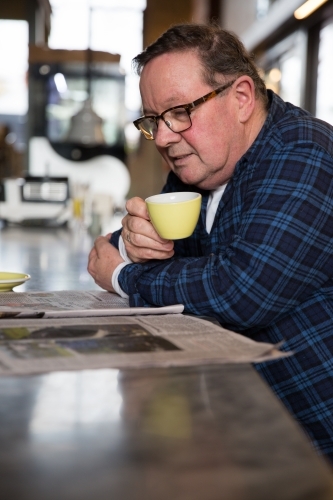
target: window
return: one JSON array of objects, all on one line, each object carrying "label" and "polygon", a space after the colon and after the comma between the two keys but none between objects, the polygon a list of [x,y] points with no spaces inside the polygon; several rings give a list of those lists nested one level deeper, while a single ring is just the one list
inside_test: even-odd
[{"label": "window", "polygon": [[77,49],[85,49],[89,47],[93,50],[100,50],[121,55],[121,65],[126,75],[125,100],[127,109],[132,111],[139,110],[141,103],[138,87],[138,78],[131,74],[131,61],[142,49],[143,11],[146,6],[146,0],[50,0],[53,12],[49,44],[50,48]]},{"label": "window", "polygon": [[272,4],[276,2],[278,0],[257,0],[257,9],[256,14],[257,19],[260,19],[266,16]]},{"label": "window", "polygon": [[28,94],[27,81],[28,59],[28,23],[24,21],[0,20],[0,114],[17,115],[26,115],[28,108]]},{"label": "window", "polygon": [[320,30],[319,43],[318,66],[317,92],[316,97],[316,116],[321,119],[333,124],[333,95],[332,91],[333,73],[332,55],[333,39],[333,20],[330,20],[330,22]]},{"label": "window", "polygon": [[265,56],[264,60],[259,61],[259,65],[263,70],[266,86],[271,89],[279,95],[286,101],[298,106],[302,106],[304,99],[304,84],[306,37],[303,32],[298,31],[270,49]]}]

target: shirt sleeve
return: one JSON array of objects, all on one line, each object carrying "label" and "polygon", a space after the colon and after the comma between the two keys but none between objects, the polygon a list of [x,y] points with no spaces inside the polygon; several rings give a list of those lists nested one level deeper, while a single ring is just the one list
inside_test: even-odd
[{"label": "shirt sleeve", "polygon": [[131,305],[153,305],[160,306],[178,303],[184,304],[186,312],[216,317],[222,324],[237,326],[239,330],[266,326],[306,300],[333,276],[333,189],[332,158],[325,150],[318,146],[304,144],[298,147],[284,147],[264,159],[254,168],[243,169],[243,173],[231,181],[232,186],[227,186],[231,197],[218,221],[218,228],[211,233],[213,251],[196,257],[175,257],[165,261],[151,261],[145,264],[131,264],[122,269],[119,276],[120,287],[129,295]]},{"label": "shirt sleeve", "polygon": [[114,231],[111,236],[110,240],[109,240],[112,245],[119,250],[119,241],[122,231],[122,229],[121,229]]},{"label": "shirt sleeve", "polygon": [[128,296],[121,288],[119,284],[118,277],[121,270],[127,265],[129,265],[125,262],[120,264],[119,264],[114,271],[111,278],[111,281],[114,291],[123,298],[128,298]]},{"label": "shirt sleeve", "polygon": [[124,293],[119,284],[118,277],[121,270],[122,269],[127,265],[132,262],[130,258],[128,257],[122,236],[120,235],[118,242],[118,249],[121,257],[123,258],[124,262],[118,265],[115,269],[112,275],[111,280],[114,291],[119,295],[124,298],[128,298],[128,294]]}]

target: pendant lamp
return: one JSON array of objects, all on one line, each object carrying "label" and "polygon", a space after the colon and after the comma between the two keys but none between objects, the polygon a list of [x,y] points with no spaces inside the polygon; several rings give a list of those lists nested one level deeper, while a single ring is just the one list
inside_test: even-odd
[{"label": "pendant lamp", "polygon": [[91,74],[92,52],[90,48],[91,34],[91,18],[92,10],[90,7],[89,24],[89,46],[87,50],[86,67],[87,89],[88,98],[84,102],[82,107],[76,114],[72,116],[69,131],[67,135],[66,142],[79,143],[89,146],[94,146],[104,144],[106,143],[102,128],[103,122],[102,118],[92,109],[91,86]]}]

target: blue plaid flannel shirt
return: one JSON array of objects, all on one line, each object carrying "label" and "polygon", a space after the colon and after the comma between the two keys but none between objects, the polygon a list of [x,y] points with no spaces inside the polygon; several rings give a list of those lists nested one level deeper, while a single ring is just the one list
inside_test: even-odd
[{"label": "blue plaid flannel shirt", "polygon": [[[270,102],[268,117],[256,140],[237,164],[234,173],[221,199],[210,235],[205,230],[206,209],[209,193],[184,184],[171,172],[163,192],[199,190],[203,196],[201,217],[191,238],[175,241],[175,254],[173,258],[163,261],[154,260],[144,264],[130,264],[121,271],[119,281],[121,287],[129,296],[131,306],[185,304],[185,312],[214,317],[225,327],[258,341],[275,343],[285,341],[282,349],[294,351],[294,355],[277,361],[257,364],[256,368],[306,431],[317,449],[333,461],[333,127],[313,117],[305,111],[283,101],[269,90]],[[119,232],[113,234],[111,241],[116,247]]]}]

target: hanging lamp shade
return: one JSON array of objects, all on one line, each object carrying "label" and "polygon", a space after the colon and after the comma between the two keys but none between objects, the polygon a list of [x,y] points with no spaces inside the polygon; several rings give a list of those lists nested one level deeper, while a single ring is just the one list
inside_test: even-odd
[{"label": "hanging lamp shade", "polygon": [[76,143],[80,143],[93,146],[106,143],[102,129],[103,121],[101,117],[92,109],[92,105],[90,96],[84,103],[80,111],[72,117],[69,131],[66,140],[67,142]]}]

